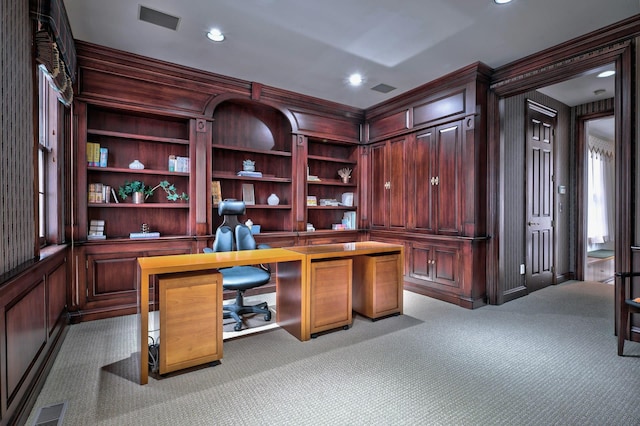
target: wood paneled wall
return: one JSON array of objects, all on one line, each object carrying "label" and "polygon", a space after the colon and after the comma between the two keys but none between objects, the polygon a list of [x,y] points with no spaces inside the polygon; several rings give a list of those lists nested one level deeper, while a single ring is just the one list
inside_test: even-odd
[{"label": "wood paneled wall", "polygon": [[2,89],[0,140],[0,275],[15,268],[34,257],[35,223],[34,199],[33,192],[34,185],[33,116],[33,92],[31,46],[31,22],[29,18],[29,1],[0,1],[0,76]]}]

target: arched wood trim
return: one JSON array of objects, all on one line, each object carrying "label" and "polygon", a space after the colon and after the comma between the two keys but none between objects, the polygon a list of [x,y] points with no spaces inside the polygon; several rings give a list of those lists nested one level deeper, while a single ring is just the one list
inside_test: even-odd
[{"label": "arched wood trim", "polygon": [[253,99],[249,96],[242,96],[235,93],[225,93],[212,98],[205,107],[204,111],[204,115],[208,117],[213,117],[215,110],[221,103],[231,101],[239,101],[250,104],[252,103],[270,107],[282,113],[289,123],[293,133],[297,133],[299,131],[297,121],[292,113],[288,109],[277,104],[260,99],[258,100]]}]

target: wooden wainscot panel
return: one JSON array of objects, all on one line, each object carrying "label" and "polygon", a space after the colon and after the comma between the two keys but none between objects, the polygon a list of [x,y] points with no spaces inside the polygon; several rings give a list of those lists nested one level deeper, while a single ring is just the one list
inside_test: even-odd
[{"label": "wooden wainscot panel", "polygon": [[91,284],[88,299],[93,300],[111,296],[115,294],[128,293],[132,293],[135,297],[136,289],[135,280],[132,278],[136,276],[137,270],[137,254],[131,253],[124,257],[122,253],[115,253],[111,254],[88,255]]},{"label": "wooden wainscot panel", "polygon": [[58,321],[65,309],[66,299],[67,267],[66,263],[62,263],[47,276],[47,292],[48,300],[47,307],[48,329],[49,335],[51,335],[55,329]]},{"label": "wooden wainscot panel", "polygon": [[13,399],[22,382],[31,370],[32,364],[37,358],[39,353],[45,346],[47,339],[47,333],[45,313],[45,282],[42,280],[29,290],[27,294],[15,301],[15,304],[5,307],[6,349],[6,387],[8,395],[8,404]]},{"label": "wooden wainscot panel", "polygon": [[357,143],[360,141],[360,127],[359,122],[352,120],[342,120],[335,118],[319,115],[304,111],[289,109],[296,121],[299,133],[311,134],[315,135],[326,136],[331,139]]},{"label": "wooden wainscot panel", "polygon": [[435,120],[442,119],[456,115],[465,113],[465,90],[458,91],[460,92],[430,100],[414,107],[413,110],[413,123],[415,127]]},{"label": "wooden wainscot panel", "polygon": [[409,129],[409,109],[406,109],[384,117],[378,118],[370,122],[369,123],[369,140],[373,141],[381,139],[386,136],[398,134]]},{"label": "wooden wainscot panel", "polygon": [[112,101],[122,102],[133,105],[148,106],[152,105],[154,109],[173,111],[181,111],[191,114],[200,114],[214,94],[203,91],[197,92],[183,89],[185,88],[159,83],[158,81],[144,80],[127,76],[123,76],[85,68],[81,68],[80,77],[80,83],[81,91],[78,98],[92,97]]}]

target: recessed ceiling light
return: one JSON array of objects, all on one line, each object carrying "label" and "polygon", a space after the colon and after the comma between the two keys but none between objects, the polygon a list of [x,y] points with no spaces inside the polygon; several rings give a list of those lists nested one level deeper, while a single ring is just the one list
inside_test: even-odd
[{"label": "recessed ceiling light", "polygon": [[207,33],[207,37],[211,40],[215,42],[222,42],[225,38],[225,37],[219,29],[215,28],[213,29],[212,29]]},{"label": "recessed ceiling light", "polygon": [[505,4],[510,2],[513,0],[495,0],[493,1],[497,4]]},{"label": "recessed ceiling light", "polygon": [[350,85],[354,86],[358,86],[362,84],[363,80],[362,75],[358,73],[353,73],[355,74],[351,74],[348,79]]},{"label": "recessed ceiling light", "polygon": [[604,89],[598,89],[594,91],[594,95],[598,96],[602,95],[606,93],[606,90]]},{"label": "recessed ceiling light", "polygon": [[598,74],[597,76],[598,78],[602,78],[611,76],[615,74],[615,71],[611,70],[607,70],[609,71],[604,71]]}]

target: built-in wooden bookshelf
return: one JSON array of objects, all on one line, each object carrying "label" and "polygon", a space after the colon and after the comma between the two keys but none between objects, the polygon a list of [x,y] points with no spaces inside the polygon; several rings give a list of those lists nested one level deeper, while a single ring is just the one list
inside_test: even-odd
[{"label": "built-in wooden bookshelf", "polygon": [[[307,204],[307,222],[312,224],[316,230],[331,230],[336,225],[342,224],[346,212],[356,212],[356,221],[348,228],[352,230],[357,229],[358,182],[359,178],[358,162],[359,148],[357,144],[309,137],[307,141],[307,170],[306,183],[307,196],[314,196],[317,202],[315,206]],[[345,183],[338,173],[338,170],[346,168],[351,170],[351,176]],[[350,193],[351,205],[345,205],[342,198],[344,193]],[[323,205],[322,200],[336,200],[339,205]]]},{"label": "built-in wooden bookshelf", "polygon": [[[86,222],[93,220],[105,220],[105,234],[108,239],[128,238],[131,233],[140,232],[142,224],[148,224],[151,231],[159,232],[162,237],[184,236],[191,233],[189,222],[189,201],[181,199],[176,201],[168,200],[164,189],[158,188],[141,204],[132,204],[132,197],[120,198],[118,189],[127,182],[140,181],[149,187],[154,187],[164,180],[173,185],[178,193],[189,195],[190,172],[184,166],[178,171],[170,171],[169,156],[176,156],[189,159],[189,121],[184,119],[135,113],[90,105],[86,106],[86,141],[83,146],[89,153],[91,142],[107,150],[106,164],[94,165],[87,159],[86,171],[87,192],[88,196]],[[96,183],[99,187],[110,186],[109,195],[89,197]],[[129,166],[135,159],[144,165],[144,169],[134,169]]]},{"label": "built-in wooden bookshelf", "polygon": [[[246,216],[242,220],[250,219],[255,224],[260,224],[261,233],[294,231],[293,212],[294,178],[291,127],[280,111],[264,106],[236,101],[223,103],[217,107],[214,115],[212,153],[212,180],[220,182],[221,198],[242,200],[247,197],[242,187],[251,186],[253,204],[247,203]],[[244,163],[247,159],[254,163],[254,172],[260,173],[261,177],[241,176],[237,174],[244,170]],[[217,206],[214,205],[212,230],[216,228],[222,221],[217,212]],[[267,199],[272,194],[276,194],[280,202],[276,205],[269,205]]]}]

